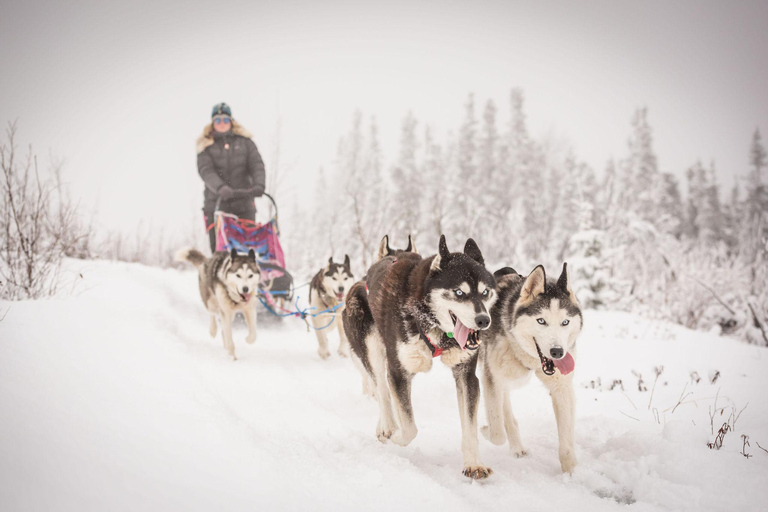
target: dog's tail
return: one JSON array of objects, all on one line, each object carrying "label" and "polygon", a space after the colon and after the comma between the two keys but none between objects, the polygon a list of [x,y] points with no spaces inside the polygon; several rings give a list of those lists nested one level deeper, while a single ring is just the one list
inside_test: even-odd
[{"label": "dog's tail", "polygon": [[190,263],[198,267],[202,265],[207,261],[207,257],[197,250],[193,248],[186,248],[178,250],[175,256],[175,260],[181,262],[185,261]]},{"label": "dog's tail", "polygon": [[375,378],[368,355],[366,339],[375,328],[374,321],[368,300],[368,294],[366,284],[361,281],[354,284],[347,293],[345,307],[342,313],[342,319],[344,330],[353,352],[361,361],[368,374]]}]

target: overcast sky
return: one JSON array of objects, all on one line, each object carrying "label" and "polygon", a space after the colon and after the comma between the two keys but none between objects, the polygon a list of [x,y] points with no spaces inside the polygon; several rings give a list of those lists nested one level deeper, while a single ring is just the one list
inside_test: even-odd
[{"label": "overcast sky", "polygon": [[552,135],[573,145],[577,156],[601,172],[608,158],[624,156],[633,110],[647,105],[661,168],[679,175],[699,158],[716,163],[721,181],[730,186],[733,176],[746,172],[750,139],[756,126],[768,137],[768,2],[663,1],[435,2],[288,1],[198,2],[52,2],[1,0],[0,5],[0,122],[19,118],[21,142],[32,142],[40,155],[63,157],[73,190],[86,205],[97,204],[101,222],[127,228],[143,218],[158,223],[188,221],[202,205],[202,184],[196,172],[194,141],[209,120],[211,105],[223,100],[232,105],[234,116],[250,130],[266,161],[270,161],[279,119],[282,156],[293,172],[283,191],[283,204],[307,197],[318,167],[331,165],[339,136],[348,130],[354,109],[377,118],[385,153],[395,156],[401,119],[411,109],[420,122],[455,131],[468,93],[475,93],[479,111],[486,99],[493,98],[506,120],[510,88],[520,85],[525,91],[529,125],[535,136]]}]

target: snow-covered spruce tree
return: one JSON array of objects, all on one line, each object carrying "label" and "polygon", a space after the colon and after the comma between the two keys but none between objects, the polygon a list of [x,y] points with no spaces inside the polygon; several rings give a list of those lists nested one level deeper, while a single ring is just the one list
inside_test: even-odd
[{"label": "snow-covered spruce tree", "polygon": [[572,235],[569,242],[567,261],[570,269],[573,289],[582,306],[587,308],[598,309],[606,307],[614,307],[618,295],[611,285],[611,278],[605,256],[606,246],[606,232],[598,229],[582,229]]},{"label": "snow-covered spruce tree", "polygon": [[433,244],[433,240],[439,240],[440,235],[446,232],[448,214],[450,207],[448,200],[448,193],[444,185],[447,181],[448,165],[448,160],[440,145],[435,142],[432,135],[432,131],[429,127],[425,127],[424,138],[424,158],[422,162],[420,174],[425,177],[425,184],[423,192],[426,198],[426,224],[424,228],[424,237],[416,244]]},{"label": "snow-covered spruce tree", "polygon": [[768,286],[768,216],[768,185],[764,176],[764,170],[768,164],[765,150],[762,143],[759,130],[755,130],[750,148],[750,169],[746,182],[746,195],[742,210],[745,218],[741,231],[739,247],[742,261],[748,269],[749,291],[743,299],[748,312],[745,324],[745,336],[749,341],[763,345],[768,345]]},{"label": "snow-covered spruce tree", "polygon": [[723,238],[729,250],[733,251],[737,249],[739,237],[740,228],[742,220],[742,206],[740,201],[738,183],[735,183],[732,188],[729,199],[724,202],[722,210],[723,212]]},{"label": "snow-covered spruce tree", "polygon": [[477,121],[475,117],[474,102],[474,95],[470,94],[464,106],[465,116],[459,132],[457,151],[457,188],[455,196],[455,218],[453,223],[455,227],[455,234],[460,239],[465,239],[472,236],[472,231],[478,219],[478,213],[476,199],[476,194],[462,193],[475,182],[477,175]]},{"label": "snow-covered spruce tree", "polygon": [[[500,191],[503,187],[501,174],[499,168],[499,136],[496,124],[497,109],[493,101],[489,100],[485,105],[479,139],[477,176],[476,183],[493,184],[484,196],[484,200],[477,202],[474,207],[477,211],[477,219],[470,235],[478,242],[487,258],[495,260],[502,254],[502,239],[506,227],[503,221],[505,217],[505,211],[500,211],[496,208],[505,204],[500,198]],[[473,185],[469,184],[470,190]]]},{"label": "snow-covered spruce tree", "polygon": [[719,198],[719,191],[715,176],[714,164],[707,170],[699,161],[686,172],[688,184],[688,197],[683,232],[690,240],[698,240],[705,244],[710,245],[719,241],[723,238],[724,220]]},{"label": "snow-covered spruce tree", "polygon": [[564,260],[569,252],[570,240],[572,235],[579,231],[593,229],[595,224],[594,213],[596,186],[594,174],[591,168],[584,163],[577,163],[576,158],[572,151],[568,151],[559,182],[554,188],[557,195],[556,209],[553,218],[553,225],[550,249],[556,264]]},{"label": "snow-covered spruce tree", "polygon": [[750,170],[745,181],[745,187],[746,195],[743,206],[744,221],[742,225],[740,237],[740,250],[749,261],[758,258],[768,239],[768,184],[763,176],[764,170],[768,164],[765,149],[762,143],[760,132],[755,130],[750,148]]},{"label": "snow-covered spruce tree", "polygon": [[617,295],[611,285],[609,270],[604,254],[606,247],[606,232],[596,228],[595,204],[597,193],[596,181],[592,170],[585,164],[576,164],[574,155],[569,155],[566,165],[568,178],[564,188],[571,191],[570,195],[562,199],[562,204],[567,205],[565,214],[572,217],[575,227],[568,239],[567,247],[561,259],[567,260],[572,278],[574,291],[584,307],[598,309],[615,302]]},{"label": "snow-covered spruce tree", "polygon": [[412,235],[417,242],[421,231],[422,211],[423,201],[421,200],[425,185],[423,177],[419,171],[418,156],[419,146],[416,133],[418,123],[410,111],[402,122],[399,154],[397,163],[392,169],[392,181],[394,189],[391,201],[391,205],[393,216],[396,220],[394,232],[389,234],[393,240],[400,239],[406,240],[408,235]]},{"label": "snow-covered spruce tree", "polygon": [[353,125],[349,133],[340,144],[340,152],[337,164],[337,183],[343,183],[344,196],[335,198],[341,203],[340,215],[332,226],[336,230],[342,234],[338,245],[338,254],[347,253],[353,258],[359,258],[365,269],[371,262],[371,258],[381,237],[386,216],[383,206],[387,204],[386,192],[381,175],[381,155],[375,121],[372,119],[368,140],[364,135],[362,125],[362,114],[358,111],[354,116]]}]

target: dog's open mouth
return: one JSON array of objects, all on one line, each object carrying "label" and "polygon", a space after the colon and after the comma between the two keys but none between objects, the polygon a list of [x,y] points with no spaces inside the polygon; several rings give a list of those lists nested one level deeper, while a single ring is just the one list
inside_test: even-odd
[{"label": "dog's open mouth", "polygon": [[575,367],[575,362],[570,353],[566,353],[565,356],[558,360],[554,360],[544,356],[538,344],[534,338],[534,342],[542,365],[542,370],[544,374],[550,376],[555,373],[555,368],[559,369],[562,375],[566,375],[572,372]]},{"label": "dog's open mouth", "polygon": [[463,324],[460,320],[453,312],[449,311],[450,316],[454,324],[453,337],[459,345],[462,350],[468,349],[471,350],[476,350],[479,346],[479,335],[478,331],[469,328]]},{"label": "dog's open mouth", "polygon": [[243,302],[248,302],[251,297],[251,295],[250,294],[246,294],[239,292],[239,296],[240,296]]},{"label": "dog's open mouth", "polygon": [[344,294],[343,292],[342,292],[336,292],[335,294],[337,301],[341,302],[342,300],[343,302]]}]

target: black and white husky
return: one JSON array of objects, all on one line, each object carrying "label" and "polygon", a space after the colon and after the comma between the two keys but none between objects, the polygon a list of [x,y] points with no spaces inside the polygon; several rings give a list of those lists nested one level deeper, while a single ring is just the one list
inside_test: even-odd
[{"label": "black and white husky", "polygon": [[519,457],[527,454],[521,440],[517,422],[512,412],[508,390],[524,385],[534,372],[550,392],[559,435],[559,458],[563,472],[572,472],[577,463],[574,445],[575,396],[572,382],[575,363],[576,341],[582,329],[582,312],[578,301],[571,287],[567,264],[565,264],[558,281],[547,280],[544,268],[538,265],[525,279],[509,268],[496,271],[498,300],[492,310],[493,325],[486,335],[481,351],[483,393],[485,398],[488,426],[482,429],[483,435],[494,444],[501,445],[508,441],[511,454]]},{"label": "black and white husky", "polygon": [[344,264],[334,263],[332,257],[328,260],[328,265],[321,269],[310,282],[309,301],[311,308],[310,312],[317,316],[310,317],[315,331],[319,346],[318,353],[322,359],[327,359],[330,355],[327,336],[332,330],[338,328],[340,340],[338,354],[343,357],[347,357],[349,353],[348,343],[340,317],[345,306],[335,307],[344,302],[344,296],[354,282],[354,277],[351,271],[349,255],[345,255]]},{"label": "black and white husky", "polygon": [[258,291],[261,279],[261,275],[254,250],[250,250],[248,255],[240,255],[233,249],[231,253],[223,252],[215,252],[210,259],[195,249],[183,249],[176,253],[176,261],[186,261],[196,266],[199,271],[199,285],[201,297],[205,306],[211,314],[210,321],[210,335],[215,338],[217,331],[217,318],[221,324],[224,347],[233,359],[236,359],[232,331],[232,323],[237,312],[242,312],[248,326],[247,343],[251,344],[256,341],[256,300],[254,296]]},{"label": "black and white husky", "polygon": [[493,472],[479,460],[477,437],[477,413],[480,388],[475,372],[481,338],[478,333],[491,325],[490,309],[496,299],[494,276],[485,269],[482,254],[472,239],[467,240],[463,253],[450,253],[443,235],[439,244],[439,254],[425,259],[412,251],[384,257],[369,269],[366,282],[356,283],[348,295],[343,320],[353,352],[371,377],[380,409],[380,416],[376,430],[377,438],[384,443],[388,439],[402,446],[408,445],[417,434],[411,399],[411,382],[416,373],[430,371],[434,357],[440,356],[443,363],[452,368],[456,384],[462,429],[462,449],[464,460],[464,475],[474,479],[483,479]]}]

